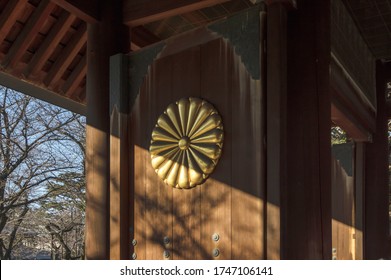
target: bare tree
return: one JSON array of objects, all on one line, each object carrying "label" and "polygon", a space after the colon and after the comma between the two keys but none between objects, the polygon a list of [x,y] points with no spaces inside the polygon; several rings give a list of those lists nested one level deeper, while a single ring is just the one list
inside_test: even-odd
[{"label": "bare tree", "polygon": [[[2,260],[11,258],[13,248],[17,245],[17,234],[22,225],[25,218],[29,211],[35,210],[48,200],[52,200],[70,189],[70,186],[60,182],[65,174],[77,174],[83,178],[84,169],[82,161],[85,156],[63,147],[70,141],[75,145],[72,128],[76,123],[82,124],[80,117],[64,109],[33,100],[32,98],[15,92],[7,88],[0,87],[0,256]],[[84,195],[82,190],[79,195]]]}]

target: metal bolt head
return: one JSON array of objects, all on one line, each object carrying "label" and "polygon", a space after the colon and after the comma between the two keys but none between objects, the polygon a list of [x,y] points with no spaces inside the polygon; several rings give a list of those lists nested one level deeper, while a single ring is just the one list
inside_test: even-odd
[{"label": "metal bolt head", "polygon": [[163,255],[164,258],[169,258],[170,256],[170,252],[168,250],[164,250]]},{"label": "metal bolt head", "polygon": [[132,245],[135,246],[137,245],[137,240],[135,239],[132,240]]},{"label": "metal bolt head", "polygon": [[220,237],[218,233],[214,233],[212,236],[212,240],[216,242],[219,241]]},{"label": "metal bolt head", "polygon": [[337,260],[337,257],[336,256],[332,256],[332,260]]},{"label": "metal bolt head", "polygon": [[220,253],[219,249],[215,248],[212,253],[214,257],[218,257],[220,254]]},{"label": "metal bolt head", "polygon": [[336,248],[332,248],[332,253],[335,254],[337,253],[337,249]]},{"label": "metal bolt head", "polygon": [[137,259],[137,254],[135,253],[132,254],[132,259],[135,260]]},{"label": "metal bolt head", "polygon": [[163,243],[165,244],[169,244],[171,240],[170,239],[168,236],[165,236],[163,239]]}]

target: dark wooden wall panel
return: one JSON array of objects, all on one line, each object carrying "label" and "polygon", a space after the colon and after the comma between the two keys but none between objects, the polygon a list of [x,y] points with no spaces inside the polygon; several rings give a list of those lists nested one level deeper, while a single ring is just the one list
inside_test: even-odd
[{"label": "dark wooden wall panel", "polygon": [[[231,213],[232,209],[231,201],[232,197],[232,191],[231,187],[232,181],[232,123],[231,100],[233,91],[231,85],[231,78],[233,60],[231,59],[234,55],[233,50],[226,43],[221,40],[215,40],[207,44],[201,46],[201,58],[202,62],[201,81],[201,97],[207,100],[217,108],[223,120],[224,130],[224,140],[223,153],[215,170],[211,179],[207,180],[201,189],[201,218],[202,222],[201,229],[201,242],[203,250],[207,259],[213,259],[212,253],[216,247],[220,252],[218,259],[231,259],[232,219]],[[212,240],[212,234],[219,234],[219,240],[216,242]]]},{"label": "dark wooden wall panel", "polygon": [[233,65],[232,86],[233,93],[232,98],[232,168],[233,172],[232,177],[232,245],[232,259],[260,259],[264,258],[264,249],[263,245],[264,231],[263,209],[264,205],[264,185],[261,176],[262,172],[261,159],[264,154],[262,140],[262,125],[261,86],[260,81],[254,81],[249,76],[239,57],[235,56]]},{"label": "dark wooden wall panel", "polygon": [[387,135],[388,131],[387,124],[387,116],[385,94],[385,80],[391,76],[391,67],[378,62],[376,69],[377,112],[376,121],[376,130],[374,134],[372,143],[366,144],[365,151],[365,236],[365,240],[364,259],[376,259],[389,257],[387,251],[388,249],[386,245],[388,241],[389,231],[388,200],[388,182],[389,178],[388,165],[388,142]]}]

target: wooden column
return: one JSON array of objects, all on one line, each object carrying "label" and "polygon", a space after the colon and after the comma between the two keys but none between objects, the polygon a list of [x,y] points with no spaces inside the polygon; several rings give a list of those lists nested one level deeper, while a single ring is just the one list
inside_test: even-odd
[{"label": "wooden column", "polygon": [[376,69],[377,112],[376,119],[376,130],[374,134],[372,143],[366,144],[365,155],[365,198],[364,215],[365,219],[364,244],[364,259],[376,259],[389,257],[387,254],[387,247],[389,231],[388,204],[388,144],[387,135],[388,131],[387,124],[387,110],[385,94],[386,79],[391,77],[391,67],[378,62]]},{"label": "wooden column", "polygon": [[297,0],[297,9],[288,14],[287,36],[287,101],[286,122],[287,126],[286,137],[286,185],[280,190],[284,197],[281,207],[281,259],[331,259],[331,162],[330,127],[331,118],[330,111],[330,87],[329,76],[330,54],[330,0]]},{"label": "wooden column", "polygon": [[87,60],[88,64],[87,75],[87,145],[86,160],[87,198],[86,221],[86,259],[109,259],[109,185],[109,135],[110,129],[109,100],[109,59],[111,55],[124,51],[128,45],[127,32],[123,32],[123,28],[121,16],[122,12],[122,1],[116,0],[114,1],[99,1],[100,5],[99,9],[101,13],[99,23],[88,23]]},{"label": "wooden column", "polygon": [[129,208],[129,199],[130,191],[129,178],[130,174],[129,155],[130,151],[128,135],[129,101],[128,94],[129,96],[128,85],[129,81],[128,70],[128,57],[122,54],[119,54],[111,58],[110,69],[110,115],[111,119],[110,124],[110,216],[110,259],[129,259],[130,255]]},{"label": "wooden column", "polygon": [[267,14],[267,107],[267,115],[266,119],[267,125],[267,132],[266,136],[267,148],[267,173],[266,194],[267,198],[266,211],[266,259],[281,259],[281,234],[283,230],[281,227],[281,202],[283,193],[282,190],[286,183],[286,170],[285,166],[286,158],[286,97],[287,89],[286,85],[287,81],[287,48],[286,44],[287,28],[287,8],[290,1],[286,1],[285,4],[280,1],[268,1]]}]

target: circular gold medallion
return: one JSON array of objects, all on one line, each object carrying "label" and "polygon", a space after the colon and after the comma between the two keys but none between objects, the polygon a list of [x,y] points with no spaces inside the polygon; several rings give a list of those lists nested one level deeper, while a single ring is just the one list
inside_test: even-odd
[{"label": "circular gold medallion", "polygon": [[213,171],[221,155],[223,143],[223,127],[221,117],[212,105],[202,99],[196,98],[183,98],[175,103],[169,105],[163,114],[158,118],[157,123],[152,132],[152,137],[150,150],[152,165],[159,177],[167,184],[176,188],[191,188],[204,182]]}]

